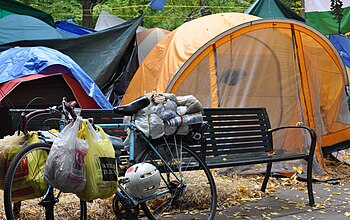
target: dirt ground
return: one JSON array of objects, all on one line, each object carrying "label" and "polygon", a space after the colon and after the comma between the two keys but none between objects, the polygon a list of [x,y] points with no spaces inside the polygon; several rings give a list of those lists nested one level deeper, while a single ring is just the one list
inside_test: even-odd
[{"label": "dirt ground", "polygon": [[[250,175],[240,176],[233,173],[225,176],[216,174],[215,169],[213,172],[217,188],[218,196],[218,210],[225,210],[234,206],[239,206],[246,202],[253,202],[268,197],[272,197],[273,192],[278,191],[278,188],[283,187],[287,187],[302,191],[306,191],[306,182],[297,181],[295,177],[285,178],[276,178],[272,177],[269,182],[266,194],[260,191],[261,184],[263,180],[263,175]],[[343,182],[350,183],[350,166],[344,163],[331,159],[326,159],[327,171],[331,178],[339,179]],[[98,202],[92,208],[89,212],[93,213],[93,219],[113,219],[113,212],[111,209],[111,199]],[[3,203],[3,191],[0,191],[0,219],[5,219]],[[196,195],[199,200],[201,195]],[[196,208],[192,209],[195,213]],[[320,183],[326,185],[327,183]]]}]

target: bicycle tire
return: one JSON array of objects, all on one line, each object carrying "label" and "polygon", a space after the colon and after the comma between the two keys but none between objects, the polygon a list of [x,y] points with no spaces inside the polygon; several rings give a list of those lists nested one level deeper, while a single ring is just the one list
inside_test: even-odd
[{"label": "bicycle tire", "polygon": [[[169,218],[177,213],[174,210],[181,212],[185,210],[197,210],[200,212],[195,216],[190,216],[199,219],[207,219],[211,220],[215,217],[217,202],[216,186],[212,174],[207,166],[196,153],[191,150],[186,143],[178,144],[172,142],[160,144],[156,147],[157,150],[177,174],[180,180],[176,181],[164,164],[159,158],[151,149],[147,149],[140,158],[139,162],[147,162],[152,164],[158,168],[162,176],[160,186],[158,190],[164,190],[165,187],[172,188],[171,193],[152,199],[140,204],[141,207],[148,218],[153,220],[165,217]],[[179,188],[174,187],[175,185],[184,186]],[[203,194],[203,191],[205,195],[199,195],[198,194]]]},{"label": "bicycle tire", "polygon": [[[31,167],[27,169],[43,169],[46,159],[51,147],[51,144],[43,143],[36,143],[27,146],[20,150],[13,159],[9,167],[5,177],[4,188],[4,206],[6,218],[9,220],[22,219],[60,219],[74,218],[84,220],[87,218],[87,209],[86,202],[81,200],[73,194],[60,193],[59,200],[51,205],[45,207],[39,204],[42,200],[42,195],[47,193],[47,185],[43,183],[43,178],[42,173],[37,175],[34,179],[39,181],[31,181],[31,187],[35,188],[37,194],[36,198],[26,198],[22,197],[20,202],[14,201],[13,193],[14,194],[18,195],[16,189],[16,184],[21,181],[16,182],[18,179],[14,176],[19,173],[18,167],[26,163],[30,163]],[[52,190],[54,196],[58,191],[56,188]],[[25,175],[30,175],[30,171]],[[50,197],[52,201],[55,197]],[[66,203],[68,199],[70,203]]]}]

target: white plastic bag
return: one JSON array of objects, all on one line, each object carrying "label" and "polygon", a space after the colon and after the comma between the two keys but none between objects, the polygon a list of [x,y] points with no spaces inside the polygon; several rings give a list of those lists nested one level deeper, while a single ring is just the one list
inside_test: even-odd
[{"label": "white plastic bag", "polygon": [[69,124],[59,133],[57,137],[54,141],[45,165],[44,177],[46,182],[47,182],[52,186],[64,192],[77,193],[81,192],[85,189],[86,183],[86,176],[85,157],[88,151],[88,145],[86,141],[78,138],[77,136],[82,119],[79,117],[74,121]]},{"label": "white plastic bag", "polygon": [[135,123],[138,129],[140,129],[146,136],[151,138],[152,139],[156,139],[164,135],[164,124],[163,120],[156,114],[150,112],[150,106],[147,107],[142,109],[135,115]]},{"label": "white plastic bag", "polygon": [[200,112],[203,109],[201,103],[192,95],[189,95],[185,96],[177,96],[177,100],[179,105],[182,106],[186,106],[187,108],[187,113],[191,114],[194,113]]}]

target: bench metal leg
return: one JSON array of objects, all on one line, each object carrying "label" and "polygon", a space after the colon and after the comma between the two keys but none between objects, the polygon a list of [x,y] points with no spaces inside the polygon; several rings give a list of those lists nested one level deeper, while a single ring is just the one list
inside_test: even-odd
[{"label": "bench metal leg", "polygon": [[307,187],[308,191],[309,203],[310,206],[314,206],[315,204],[313,192],[312,179],[312,175],[313,163],[312,158],[308,160],[307,171]]},{"label": "bench metal leg", "polygon": [[271,175],[272,166],[272,162],[268,163],[267,162],[267,166],[265,175],[261,189],[262,192],[265,192],[267,185],[267,181],[268,183],[269,178]]}]

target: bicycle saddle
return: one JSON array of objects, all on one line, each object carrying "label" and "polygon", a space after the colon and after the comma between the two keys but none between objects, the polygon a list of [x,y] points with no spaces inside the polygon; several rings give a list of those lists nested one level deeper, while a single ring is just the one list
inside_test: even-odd
[{"label": "bicycle saddle", "polygon": [[122,106],[118,106],[113,108],[113,112],[118,114],[130,116],[136,113],[140,110],[148,106],[150,103],[149,99],[145,96],[142,96],[127,104]]}]

